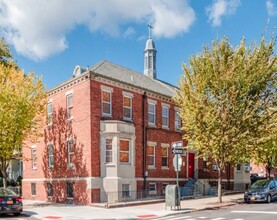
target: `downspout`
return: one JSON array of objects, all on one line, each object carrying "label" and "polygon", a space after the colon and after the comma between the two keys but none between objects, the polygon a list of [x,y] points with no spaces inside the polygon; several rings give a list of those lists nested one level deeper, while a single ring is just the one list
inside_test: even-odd
[{"label": "downspout", "polygon": [[144,178],[143,186],[144,192],[146,189],[146,177],[147,179],[146,170],[146,152],[147,138],[146,127],[145,123],[145,119],[146,113],[145,114],[146,101],[147,95],[146,97],[146,92],[144,92],[143,95],[143,100],[142,104],[143,112],[142,110],[143,114],[143,118],[142,116],[143,120],[142,122],[143,128],[143,180]]}]

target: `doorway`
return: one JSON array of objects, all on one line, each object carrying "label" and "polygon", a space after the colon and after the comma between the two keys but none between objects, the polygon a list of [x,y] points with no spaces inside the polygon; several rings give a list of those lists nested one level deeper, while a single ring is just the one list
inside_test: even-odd
[{"label": "doorway", "polygon": [[194,165],[195,159],[195,154],[193,153],[189,153],[188,156],[188,178],[194,178],[194,173],[195,163]]}]

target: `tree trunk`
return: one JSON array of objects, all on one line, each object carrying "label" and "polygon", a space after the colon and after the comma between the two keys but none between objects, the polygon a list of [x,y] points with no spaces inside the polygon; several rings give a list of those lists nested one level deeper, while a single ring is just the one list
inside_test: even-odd
[{"label": "tree trunk", "polygon": [[2,170],[1,171],[3,178],[2,183],[3,181],[3,187],[6,188],[7,188],[7,172]]},{"label": "tree trunk", "polygon": [[221,203],[222,203],[222,170],[219,166],[218,173],[218,202]]}]

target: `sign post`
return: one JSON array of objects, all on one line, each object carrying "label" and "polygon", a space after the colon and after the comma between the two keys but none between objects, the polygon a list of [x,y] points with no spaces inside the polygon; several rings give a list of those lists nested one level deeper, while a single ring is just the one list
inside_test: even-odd
[{"label": "sign post", "polygon": [[176,183],[178,190],[178,198],[177,198],[179,205],[180,203],[180,199],[179,182],[179,172],[181,168],[182,163],[182,159],[181,154],[183,154],[183,142],[181,141],[177,141],[179,142],[173,142],[172,147],[172,152],[174,155],[173,161],[173,165],[175,169],[176,173]]}]

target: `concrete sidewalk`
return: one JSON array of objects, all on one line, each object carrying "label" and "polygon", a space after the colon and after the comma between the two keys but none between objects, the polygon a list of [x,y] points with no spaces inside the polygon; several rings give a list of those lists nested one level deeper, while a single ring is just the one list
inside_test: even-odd
[{"label": "concrete sidewalk", "polygon": [[165,207],[165,202],[144,205],[128,206],[116,208],[104,208],[88,206],[82,206],[51,203],[34,201],[26,200],[24,202],[24,213],[38,219],[49,219],[72,220],[78,219],[82,220],[103,219],[131,219],[157,219],[155,218],[171,215],[182,213],[188,213],[193,211],[217,208],[224,206],[228,206],[236,204],[238,201],[242,201],[243,195],[242,193],[238,194],[230,195],[223,196],[223,203],[217,203],[217,197],[213,197],[197,199],[181,200],[181,210],[171,210],[170,207]]}]

